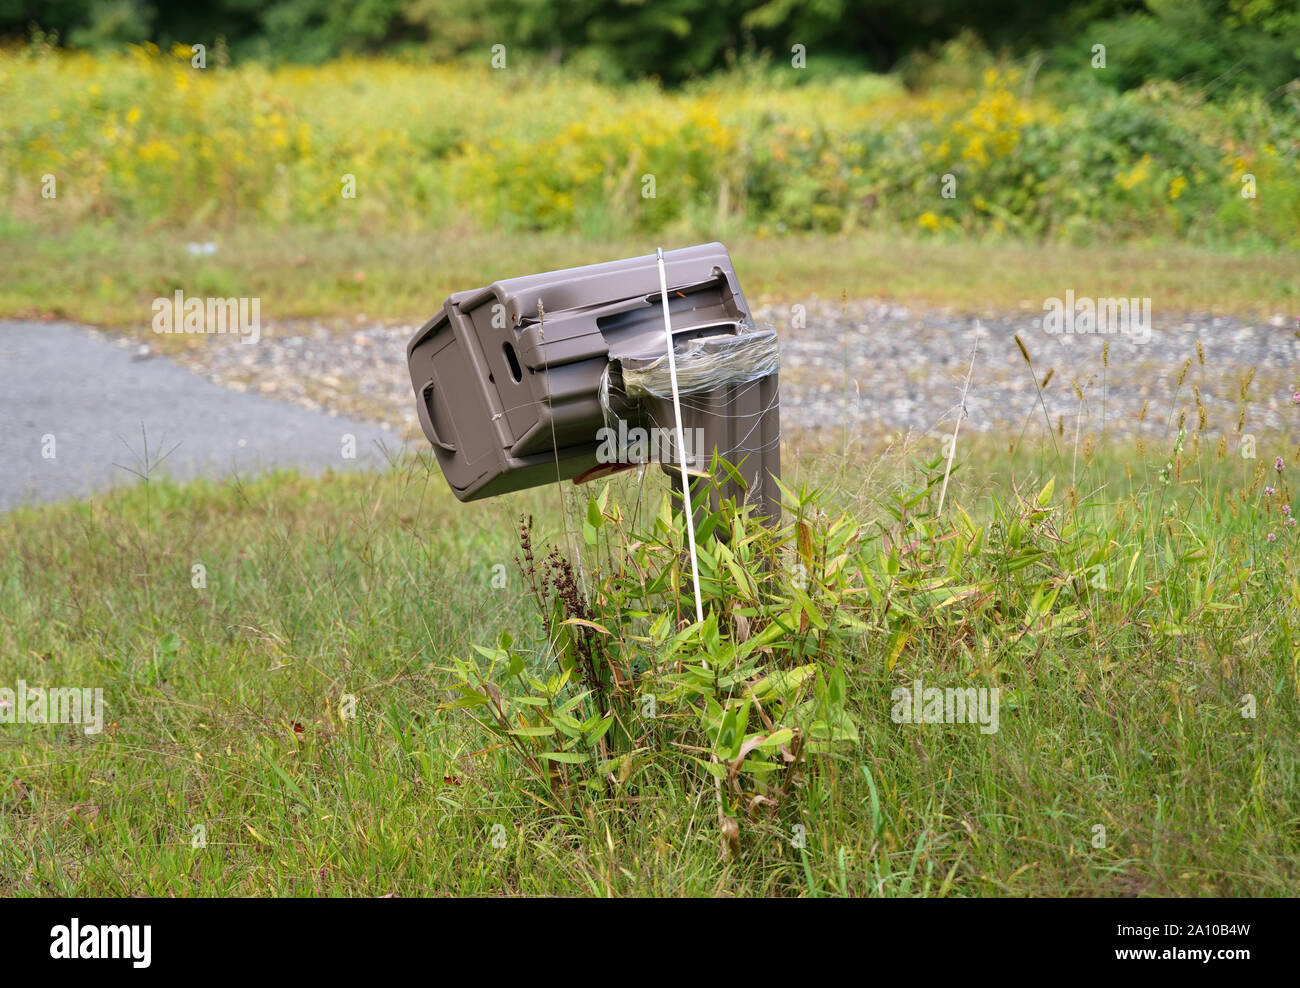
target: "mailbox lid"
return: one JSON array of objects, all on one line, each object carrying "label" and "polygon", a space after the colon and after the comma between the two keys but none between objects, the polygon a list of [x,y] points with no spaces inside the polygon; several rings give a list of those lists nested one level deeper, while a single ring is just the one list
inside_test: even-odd
[{"label": "mailbox lid", "polygon": [[[510,324],[520,328],[538,323],[538,302],[548,317],[566,311],[606,306],[619,301],[659,294],[657,254],[647,255],[501,280],[475,292],[464,293],[463,306],[471,309],[491,298],[503,304]],[[714,268],[719,270],[736,296],[741,297],[738,283],[727,249],[720,243],[716,242],[664,252],[665,272],[669,287],[696,284],[709,278]]]}]

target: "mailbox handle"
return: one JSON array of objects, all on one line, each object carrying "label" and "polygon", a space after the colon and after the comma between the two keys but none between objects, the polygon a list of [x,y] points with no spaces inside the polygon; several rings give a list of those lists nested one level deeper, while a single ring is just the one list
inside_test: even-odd
[{"label": "mailbox handle", "polygon": [[424,432],[434,444],[448,452],[455,453],[457,448],[454,444],[447,443],[441,439],[433,422],[432,411],[432,399],[434,387],[434,382],[431,378],[420,390],[421,399],[417,404],[417,414]]}]

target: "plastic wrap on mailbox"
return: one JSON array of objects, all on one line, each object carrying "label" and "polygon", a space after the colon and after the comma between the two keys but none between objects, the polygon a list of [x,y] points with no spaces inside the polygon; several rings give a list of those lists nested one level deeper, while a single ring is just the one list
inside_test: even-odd
[{"label": "plastic wrap on mailbox", "polygon": [[[744,384],[778,373],[780,362],[778,337],[774,331],[766,330],[748,333],[709,336],[678,343],[674,349],[678,389],[681,394],[691,394]],[[611,400],[611,389],[630,399],[671,397],[671,378],[667,352],[643,357],[627,357],[611,362],[603,372],[600,387],[600,400],[608,421],[614,410]],[[611,380],[611,369],[617,369],[620,386]]]}]

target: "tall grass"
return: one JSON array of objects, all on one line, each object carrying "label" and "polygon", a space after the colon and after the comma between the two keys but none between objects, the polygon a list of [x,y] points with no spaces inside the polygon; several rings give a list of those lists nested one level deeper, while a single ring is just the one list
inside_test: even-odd
[{"label": "tall grass", "polygon": [[[841,672],[857,740],[814,753],[775,813],[742,814],[735,845],[719,829],[714,786],[685,744],[648,749],[596,786],[564,782],[561,801],[536,786],[526,765],[452,702],[460,695],[444,668],[509,633],[518,646],[549,642],[515,562],[518,513],[549,519],[533,536],[571,552],[550,490],[477,505],[457,504],[424,458],[379,475],[176,485],[156,479],[89,502],[23,510],[0,519],[0,684],[103,685],[109,710],[106,732],[89,738],[77,726],[0,727],[0,887],[10,894],[598,894],[973,895],[977,894],[1288,895],[1296,881],[1298,781],[1296,528],[1287,523],[1295,449],[1262,445],[1254,462],[1223,454],[1193,422],[1157,448],[1056,453],[1044,442],[1007,451],[963,445],[942,517],[935,516],[943,458],[913,447],[870,458],[802,455],[790,484],[825,486],[792,514],[815,537],[792,542],[772,578],[790,583],[789,561],[808,557],[799,623],[812,661]],[[936,687],[998,686],[1003,700],[997,734],[970,724],[896,723],[894,690],[917,682]],[[633,530],[652,519],[662,483],[656,471],[591,491]],[[705,569],[724,641],[750,592],[721,564]],[[604,527],[580,562],[591,585],[617,569],[617,546]],[[840,629],[834,650],[818,645],[818,619]],[[592,510],[568,494],[574,524]],[[193,587],[194,564],[206,566],[206,588]],[[748,634],[773,620],[754,611]]]}]

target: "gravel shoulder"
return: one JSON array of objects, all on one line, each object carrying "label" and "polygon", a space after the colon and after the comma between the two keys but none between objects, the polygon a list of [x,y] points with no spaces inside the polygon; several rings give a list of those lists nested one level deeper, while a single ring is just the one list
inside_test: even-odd
[{"label": "gravel shoulder", "polygon": [[[1209,314],[1153,315],[1149,340],[1135,343],[1131,335],[1048,334],[1040,311],[973,314],[943,310],[915,310],[875,299],[843,303],[807,302],[802,313],[787,305],[755,308],[756,322],[777,328],[782,340],[782,419],[786,429],[850,429],[864,435],[950,430],[962,406],[962,390],[977,338],[979,344],[961,428],[993,435],[1043,427],[1036,383],[1048,379],[1041,399],[1054,429],[1098,435],[1105,435],[1162,434],[1185,411],[1190,429],[1196,426],[1198,393],[1211,434],[1236,434],[1242,378],[1254,368],[1246,431],[1280,430],[1289,419],[1290,394],[1300,385],[1300,339],[1294,321],[1280,315],[1254,322]],[[186,348],[176,359],[225,387],[276,397],[314,411],[334,409],[387,425],[404,438],[420,440],[403,352],[416,325],[382,325],[360,319],[345,326],[303,322],[268,327],[257,346],[231,346],[219,339]],[[1018,334],[1033,360],[1032,373],[1014,339]]]},{"label": "gravel shoulder", "polygon": [[[150,342],[62,323],[0,321],[0,454],[8,468],[0,477],[0,508],[86,494],[150,470],[182,479],[202,475],[223,477],[282,467],[316,470],[379,466],[402,448],[423,448],[405,365],[405,345],[417,326],[379,324],[361,317],[346,325],[300,322],[264,325],[259,343],[247,346],[234,336],[196,337],[164,355]],[[782,343],[782,422],[787,431],[834,430],[865,438],[950,431],[963,408],[963,385],[978,341],[962,430],[1011,436],[1044,429],[1045,420],[1065,436],[1163,435],[1183,416],[1194,429],[1203,408],[1210,436],[1236,437],[1243,378],[1252,373],[1245,432],[1273,433],[1294,422],[1289,397],[1300,385],[1300,332],[1283,316],[1253,322],[1209,314],[1156,315],[1143,343],[1128,335],[1048,334],[1041,312],[970,313],[911,309],[877,300],[757,307],[756,322],[778,329]],[[1034,362],[1032,372],[1016,341],[1017,335]]]}]

